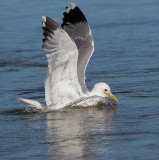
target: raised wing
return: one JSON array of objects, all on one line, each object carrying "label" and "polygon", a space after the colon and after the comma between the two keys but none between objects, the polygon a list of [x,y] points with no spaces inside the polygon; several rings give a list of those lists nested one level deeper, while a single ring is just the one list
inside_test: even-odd
[{"label": "raised wing", "polygon": [[75,43],[74,42],[65,31],[58,26],[54,21],[47,17],[43,17],[44,22],[43,23],[44,27],[42,28],[44,32],[43,46],[42,46],[45,52],[47,52],[46,57],[47,55],[48,67],[48,71],[45,83],[45,97],[47,106],[55,109],[59,109],[69,103],[81,97],[83,93],[82,92],[81,87],[78,81],[77,72],[77,68],[78,50]]},{"label": "raised wing", "polygon": [[82,88],[82,90],[85,94],[88,90],[87,87],[85,83],[85,70],[89,61],[90,58],[94,51],[94,42],[91,34],[91,30],[89,25],[84,15],[81,11],[75,4],[71,3],[72,7],[72,9],[67,7],[68,13],[64,12],[64,16],[62,25],[61,25],[62,27],[69,35],[75,42],[77,46],[79,52],[78,61],[77,71],[78,77],[79,82]]}]

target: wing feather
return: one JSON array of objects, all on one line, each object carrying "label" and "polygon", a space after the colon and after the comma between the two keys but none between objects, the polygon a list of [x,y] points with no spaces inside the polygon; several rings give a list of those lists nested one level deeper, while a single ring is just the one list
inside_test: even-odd
[{"label": "wing feather", "polygon": [[43,41],[44,42],[42,47],[47,54],[46,53],[48,64],[48,70],[45,83],[45,95],[46,103],[48,107],[52,107],[55,109],[59,109],[61,108],[72,101],[76,100],[81,97],[83,93],[82,92],[81,87],[78,81],[77,72],[77,68],[78,50],[76,45],[74,42],[64,30],[57,25],[54,21],[47,17],[43,17],[44,22],[43,23],[44,26],[43,29],[45,37]]},{"label": "wing feather", "polygon": [[[75,42],[77,46],[79,52],[78,61],[78,65],[77,69],[78,79],[84,93],[85,93],[88,91],[87,87],[85,83],[85,71],[90,58],[92,55],[94,51],[94,42],[91,34],[91,30],[86,18],[82,12],[75,4],[71,3],[72,7],[72,9],[70,9],[69,8],[68,13],[64,12],[64,16],[62,25],[61,25],[62,27]],[[66,8],[68,8],[67,6]]]}]

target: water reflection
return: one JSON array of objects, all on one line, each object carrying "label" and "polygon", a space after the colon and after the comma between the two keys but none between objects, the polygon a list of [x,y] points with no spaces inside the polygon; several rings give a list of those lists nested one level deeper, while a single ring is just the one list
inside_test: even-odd
[{"label": "water reflection", "polygon": [[[68,109],[64,111],[60,112],[48,113],[47,118],[47,124],[48,140],[47,140],[50,146],[49,151],[52,157],[52,159],[56,159],[60,160],[65,159],[76,159],[80,158],[85,159],[92,159],[94,154],[94,151],[92,151],[92,145],[96,143],[100,143],[100,138],[98,139],[95,138],[94,135],[106,133],[110,131],[111,131],[112,127],[111,128],[112,120],[112,116],[117,112],[118,108],[117,106],[109,107],[100,106],[98,107],[88,108],[84,108]],[[106,143],[110,143],[112,141],[108,140]],[[107,137],[108,139],[111,137]],[[106,147],[105,150],[106,152]]]}]

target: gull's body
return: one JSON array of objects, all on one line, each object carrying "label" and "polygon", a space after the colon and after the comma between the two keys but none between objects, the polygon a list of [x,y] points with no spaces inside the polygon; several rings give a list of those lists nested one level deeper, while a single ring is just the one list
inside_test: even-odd
[{"label": "gull's body", "polygon": [[[53,110],[60,109],[70,103],[78,100],[84,97],[96,96],[103,97],[109,97],[117,103],[117,99],[112,95],[110,88],[106,83],[98,83],[93,87],[92,91],[89,91],[85,83],[85,70],[90,58],[94,51],[94,42],[91,34],[91,30],[89,25],[85,17],[79,8],[75,4],[71,3],[73,9],[67,8],[68,12],[65,11],[62,26],[61,24],[62,28],[55,23],[54,21],[47,17],[43,16],[43,23],[44,27],[43,28],[44,34],[43,45],[43,49],[46,53],[48,64],[48,70],[46,79],[45,84],[45,93],[46,107]],[[43,104],[36,101],[29,100],[20,98],[22,104],[30,107],[34,107],[39,109],[43,108]]]}]

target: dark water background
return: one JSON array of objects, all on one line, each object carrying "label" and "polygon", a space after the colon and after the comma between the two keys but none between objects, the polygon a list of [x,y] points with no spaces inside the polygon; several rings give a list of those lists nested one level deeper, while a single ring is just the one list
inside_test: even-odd
[{"label": "dark water background", "polygon": [[41,48],[42,43],[41,16],[46,15],[52,18],[60,24],[62,23],[62,15],[64,8],[71,1],[40,0],[36,1],[30,0],[2,0],[0,3],[0,85],[0,159],[54,159],[61,160],[65,159],[112,160],[159,160],[159,15],[159,1],[153,0],[121,0],[107,1],[109,0],[74,1],[82,10],[85,14],[92,29],[92,33],[95,41],[95,52],[89,64],[86,72],[87,76],[87,85],[91,89],[94,84],[102,81],[108,83],[111,87],[113,92],[119,100],[118,106],[119,111],[109,110],[106,108],[96,108],[72,109],[68,111],[59,112],[44,114],[25,114],[23,111],[24,107],[19,104],[16,97],[21,97],[44,101],[44,83],[47,67],[45,55]]}]

